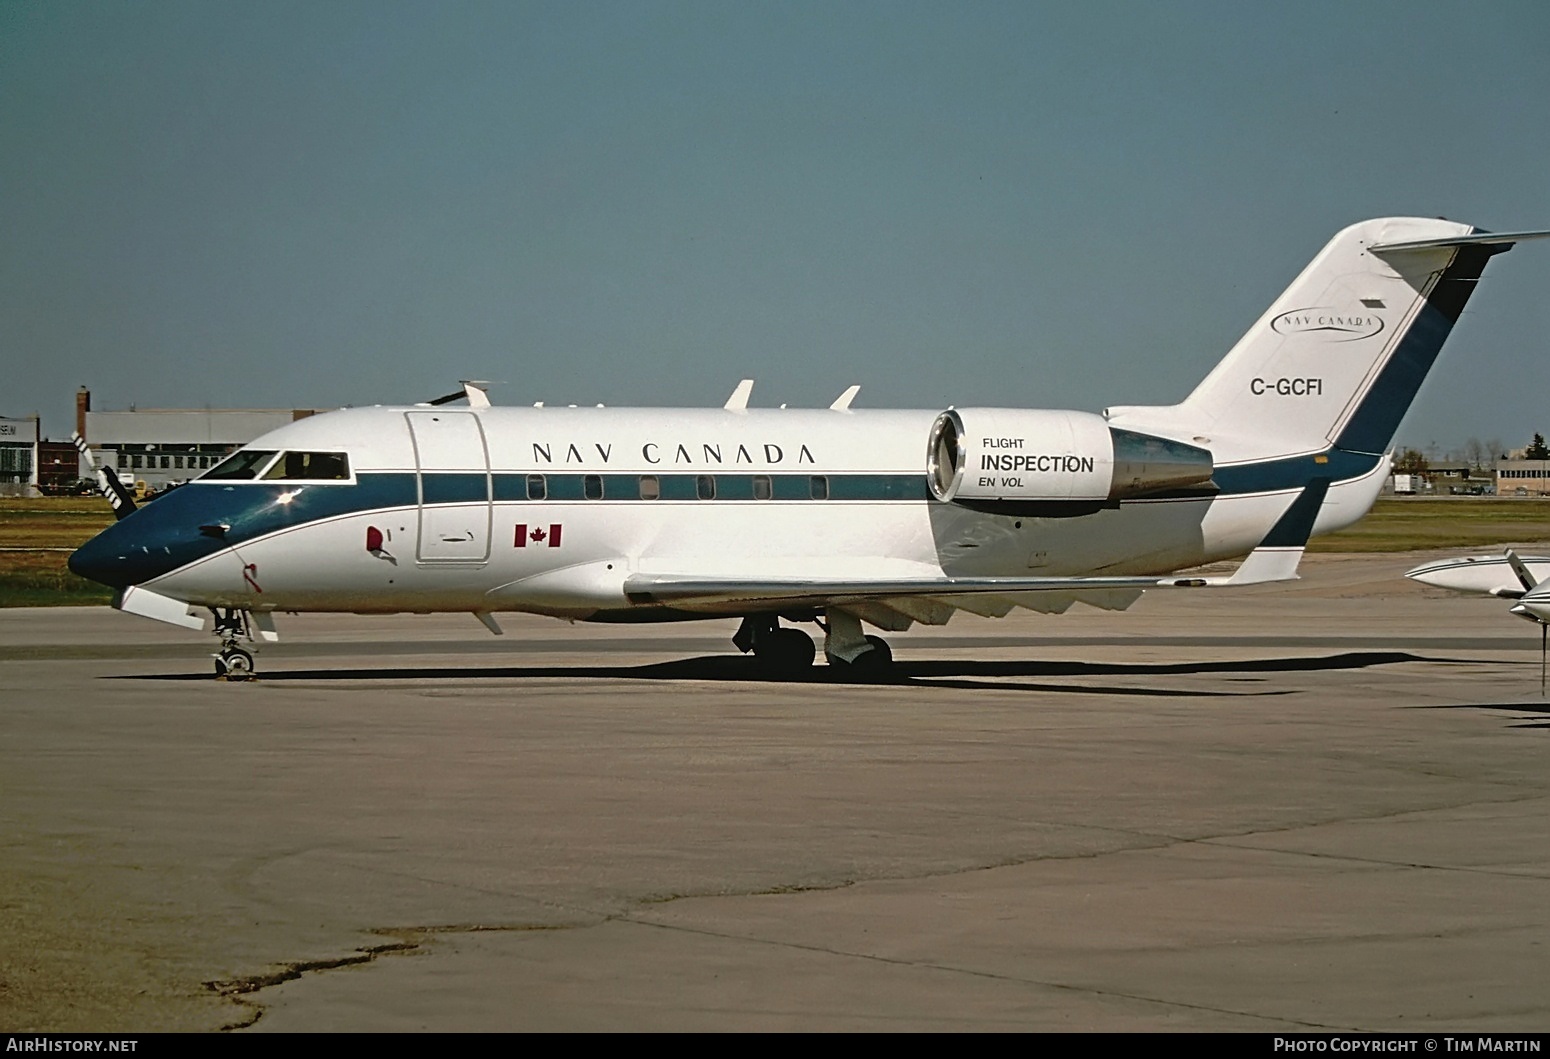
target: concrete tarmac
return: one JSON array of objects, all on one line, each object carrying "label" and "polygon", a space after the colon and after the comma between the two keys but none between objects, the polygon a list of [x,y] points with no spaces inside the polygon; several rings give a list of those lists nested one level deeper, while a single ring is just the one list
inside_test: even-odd
[{"label": "concrete tarmac", "polygon": [[1540,634],[1499,601],[1449,596],[1400,577],[1424,555],[1311,556],[1297,585],[1149,593],[1128,612],[973,619],[892,636],[900,679],[874,687],[836,683],[821,665],[807,682],[767,683],[727,644],[734,622],[599,628],[510,615],[498,640],[469,617],[282,617],[282,642],[259,653],[259,680],[233,685],[210,679],[211,639],[103,609],[0,610],[0,1030],[1245,1030],[1544,1031],[1550,1028],[1550,707],[1540,693]]}]

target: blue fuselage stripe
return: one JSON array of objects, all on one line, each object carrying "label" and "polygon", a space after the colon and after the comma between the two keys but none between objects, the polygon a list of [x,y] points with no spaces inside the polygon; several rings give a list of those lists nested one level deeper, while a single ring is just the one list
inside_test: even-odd
[{"label": "blue fuselage stripe", "polygon": [[[293,527],[350,515],[420,506],[472,503],[635,502],[683,501],[755,504],[769,501],[923,503],[931,501],[924,474],[653,474],[657,500],[643,498],[641,474],[542,474],[542,500],[531,496],[538,473],[424,472],[363,472],[354,483],[314,484],[195,482],[159,497],[89,541],[72,558],[72,569],[118,587],[141,583],[232,547]],[[1336,449],[1324,453],[1218,468],[1213,477],[1223,496],[1301,489],[1316,477],[1338,482],[1364,476],[1376,467],[1381,457]],[[714,479],[714,498],[702,500],[706,476]]]},{"label": "blue fuselage stripe", "polygon": [[1502,248],[1487,246],[1462,246],[1431,290],[1414,321],[1334,442],[1337,448],[1375,454],[1386,450],[1476,285],[1489,258]]}]

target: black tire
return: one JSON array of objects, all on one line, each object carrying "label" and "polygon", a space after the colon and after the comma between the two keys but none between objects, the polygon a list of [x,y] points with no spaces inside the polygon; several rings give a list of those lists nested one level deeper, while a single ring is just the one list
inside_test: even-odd
[{"label": "black tire", "polygon": [[881,667],[891,666],[893,660],[891,648],[885,640],[875,635],[866,635],[866,641],[873,646],[873,650],[863,654],[860,658],[871,658],[871,664]]},{"label": "black tire", "polygon": [[228,681],[239,682],[250,679],[254,670],[254,659],[250,653],[240,648],[232,648],[223,652],[217,664],[218,668],[224,665],[224,676]]},{"label": "black tire", "polygon": [[831,658],[831,664],[843,680],[858,682],[886,682],[894,678],[891,648],[882,638],[870,635],[865,638],[871,647],[847,662]]},{"label": "black tire", "polygon": [[761,666],[773,674],[790,674],[799,673],[811,667],[816,655],[816,647],[812,638],[800,630],[792,628],[780,628],[761,640],[754,653]]}]

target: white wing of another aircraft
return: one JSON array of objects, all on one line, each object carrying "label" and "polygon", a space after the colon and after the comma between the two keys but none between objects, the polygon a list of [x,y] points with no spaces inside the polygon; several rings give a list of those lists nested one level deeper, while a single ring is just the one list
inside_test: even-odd
[{"label": "white wing of another aircraft", "polygon": [[1510,613],[1544,624],[1550,623],[1550,556],[1522,556],[1509,547],[1503,554],[1460,557],[1433,561],[1407,571],[1405,576],[1420,583],[1464,593],[1481,594],[1515,601]]},{"label": "white wing of another aircraft", "polygon": [[[946,622],[959,610],[997,617],[1019,607],[1056,614],[1077,603],[1123,610],[1146,589],[1237,586],[1292,578],[1309,535],[1341,529],[1366,514],[1387,475],[1392,436],[1492,257],[1547,232],[1490,233],[1443,219],[1392,217],[1364,221],[1338,232],[1194,390],[1178,404],[1085,410],[966,407],[880,411],[854,408],[855,385],[824,409],[749,408],[752,380],[742,380],[720,409],[492,407],[481,382],[422,405],[346,409],[299,420],[259,438],[192,483],[134,509],[71,556],[74,572],[113,587],[120,610],[186,625],[212,614],[223,645],[216,670],[236,679],[252,671],[248,641],[273,638],[275,612],[466,612],[497,632],[496,613],[515,611],[597,622],[657,622],[730,615],[743,618],[733,642],[777,674],[810,665],[817,646],[800,624],[816,623],[829,664],[863,670],[885,665],[892,652],[867,626],[885,631]],[[1246,554],[1233,576],[1200,578],[1186,571]]]},{"label": "white wing of another aircraft", "polygon": [[1434,561],[1407,571],[1406,576],[1421,583],[1460,592],[1488,595],[1517,601],[1509,609],[1510,614],[1538,623],[1541,633],[1541,694],[1544,694],[1547,668],[1547,647],[1550,643],[1550,557],[1520,555],[1511,547],[1501,555],[1472,556]]}]

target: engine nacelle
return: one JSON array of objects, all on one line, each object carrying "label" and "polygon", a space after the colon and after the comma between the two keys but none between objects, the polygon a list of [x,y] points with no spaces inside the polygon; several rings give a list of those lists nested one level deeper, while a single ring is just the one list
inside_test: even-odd
[{"label": "engine nacelle", "polygon": [[973,408],[944,411],[934,422],[928,442],[928,482],[935,498],[972,507],[1057,514],[1062,506],[1080,514],[1126,499],[1182,490],[1214,491],[1212,453],[1190,444],[1112,427],[1101,416],[1077,411]]}]

